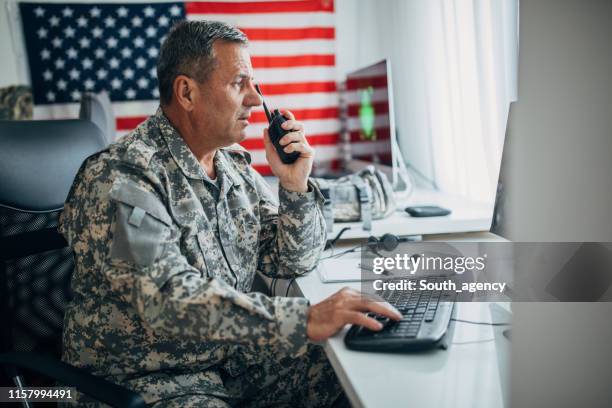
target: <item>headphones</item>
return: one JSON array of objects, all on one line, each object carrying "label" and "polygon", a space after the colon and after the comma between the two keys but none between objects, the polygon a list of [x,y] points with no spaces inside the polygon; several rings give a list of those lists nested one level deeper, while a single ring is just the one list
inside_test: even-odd
[{"label": "headphones", "polygon": [[399,237],[393,234],[389,233],[385,233],[379,238],[372,236],[369,237],[366,244],[367,248],[372,252],[380,256],[379,251],[391,252],[395,250],[401,242],[407,242],[411,240],[409,237]]},{"label": "headphones", "polygon": [[[368,237],[365,248],[378,256],[382,256],[379,251],[393,252],[401,242],[408,242],[412,240],[410,237],[399,237],[390,233],[385,233],[379,238],[372,236]],[[361,244],[354,247],[338,253],[321,258],[321,260],[340,257],[346,254],[355,252],[363,247],[364,245]],[[325,249],[329,249],[339,239],[339,235],[335,239],[328,243]],[[350,228],[346,228],[347,231]]]}]

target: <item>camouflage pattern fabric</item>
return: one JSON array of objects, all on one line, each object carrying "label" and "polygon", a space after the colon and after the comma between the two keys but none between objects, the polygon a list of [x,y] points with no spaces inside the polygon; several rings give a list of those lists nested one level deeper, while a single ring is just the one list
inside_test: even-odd
[{"label": "camouflage pattern fabric", "polygon": [[372,166],[368,166],[363,169],[351,175],[333,179],[313,178],[312,181],[321,190],[325,189],[329,190],[330,197],[333,210],[333,219],[337,222],[349,222],[362,220],[362,211],[358,193],[352,178],[356,176],[362,179],[369,192],[372,219],[379,219],[384,218],[392,214],[397,207],[393,193],[393,189],[385,174]]},{"label": "camouflage pattern fabric", "polygon": [[[273,377],[282,383],[302,383],[308,378],[325,378],[325,383],[314,384],[308,397],[313,401],[340,393],[337,381],[329,374],[315,373],[330,368],[320,351],[315,351],[305,335],[309,302],[303,298],[270,297],[249,291],[257,269],[268,276],[286,278],[311,271],[316,265],[326,239],[322,210],[323,198],[319,190],[311,183],[307,193],[290,192],[279,187],[279,205],[272,196],[264,180],[250,165],[250,155],[240,147],[219,149],[214,157],[217,179],[212,182],[182,138],[160,110],[128,135],[85,161],[75,179],[60,220],[60,230],[72,247],[75,258],[75,269],[72,280],[73,298],[66,311],[64,325],[63,360],[139,392],[148,403],[205,401],[217,397],[236,401],[247,397],[252,388],[264,388]],[[260,375],[248,378],[253,384],[241,393],[244,377],[237,375],[239,365],[260,364]],[[279,379],[282,363],[299,366],[309,374],[298,381],[294,374]],[[236,375],[240,380],[227,382],[227,373]],[[239,350],[246,347],[257,351],[250,354]],[[320,356],[310,360],[311,353]]]},{"label": "camouflage pattern fabric", "polygon": [[0,88],[0,120],[30,120],[33,116],[33,99],[31,89],[29,86],[18,85],[16,86],[12,86]]}]

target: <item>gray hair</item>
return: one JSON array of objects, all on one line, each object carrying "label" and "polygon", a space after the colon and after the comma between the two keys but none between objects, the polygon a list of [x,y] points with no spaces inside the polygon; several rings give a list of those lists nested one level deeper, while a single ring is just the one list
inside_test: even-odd
[{"label": "gray hair", "polygon": [[200,83],[205,82],[217,63],[213,54],[213,43],[217,40],[221,40],[248,45],[248,40],[245,34],[237,28],[222,22],[214,21],[182,21],[174,26],[169,32],[161,47],[157,67],[157,73],[160,98],[162,104],[168,104],[172,101],[173,84],[177,76],[185,75],[196,80]]}]

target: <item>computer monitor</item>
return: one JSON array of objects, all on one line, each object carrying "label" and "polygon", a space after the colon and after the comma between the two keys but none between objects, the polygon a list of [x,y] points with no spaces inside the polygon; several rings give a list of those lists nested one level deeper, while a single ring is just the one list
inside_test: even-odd
[{"label": "computer monitor", "polygon": [[350,162],[346,166],[352,170],[357,170],[365,165],[372,164],[380,169],[393,179],[394,186],[397,182],[397,173],[396,164],[398,152],[395,137],[395,124],[390,62],[386,59],[347,74],[346,79],[344,100],[346,108],[345,136],[349,143]]}]

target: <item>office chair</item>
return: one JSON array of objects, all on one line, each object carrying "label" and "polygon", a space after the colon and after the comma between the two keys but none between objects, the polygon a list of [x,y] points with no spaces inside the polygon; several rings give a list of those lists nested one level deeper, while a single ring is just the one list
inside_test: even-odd
[{"label": "office chair", "polygon": [[99,129],[90,122],[79,120],[57,120],[53,121],[0,121],[0,314],[1,318],[0,343],[0,375],[4,386],[53,386],[57,382],[65,386],[74,387],[80,392],[112,406],[133,407],[145,406],[144,400],[136,393],[60,361],[63,317],[65,306],[70,298],[70,280],[73,268],[73,260],[71,250],[57,230],[58,218],[74,178],[81,164],[86,157],[105,147],[106,143]]},{"label": "office chair", "polygon": [[81,100],[79,115],[80,119],[92,121],[102,132],[107,144],[111,143],[116,138],[116,124],[111,102],[107,93],[103,92],[98,94],[92,93],[85,93]]}]

